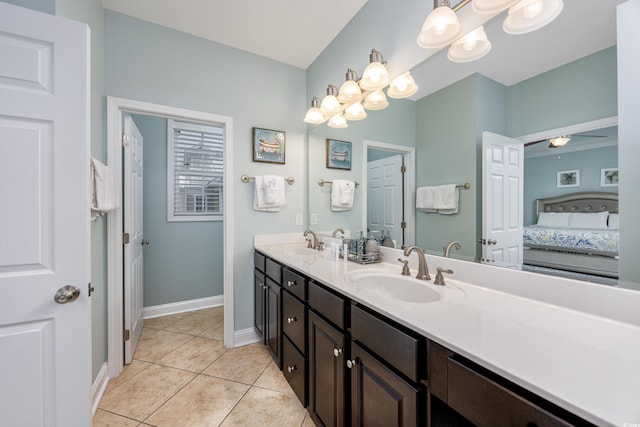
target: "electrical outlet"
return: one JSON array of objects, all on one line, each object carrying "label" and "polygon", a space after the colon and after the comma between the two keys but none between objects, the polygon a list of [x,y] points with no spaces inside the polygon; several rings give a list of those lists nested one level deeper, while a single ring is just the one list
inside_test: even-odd
[{"label": "electrical outlet", "polygon": [[310,224],[313,225],[317,225],[318,223],[318,217],[317,213],[312,213],[310,219]]},{"label": "electrical outlet", "polygon": [[301,213],[297,213],[295,218],[296,226],[302,226],[303,224],[303,215]]}]

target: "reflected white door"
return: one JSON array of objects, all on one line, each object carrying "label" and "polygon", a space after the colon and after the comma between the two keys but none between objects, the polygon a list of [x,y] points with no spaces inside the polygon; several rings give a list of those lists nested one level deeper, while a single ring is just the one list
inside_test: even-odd
[{"label": "reflected white door", "polygon": [[[0,212],[0,398],[0,426],[90,426],[90,387],[91,381],[89,271],[90,238],[89,167],[88,53],[89,38],[87,25],[0,2],[0,197],[2,205]],[[79,298],[63,304],[54,300],[57,291],[66,286],[78,287]]]},{"label": "reflected white door", "polygon": [[124,231],[129,234],[129,243],[124,245],[124,329],[129,332],[129,339],[125,339],[125,364],[131,363],[143,326],[143,241],[143,182],[143,138],[130,115],[124,115],[124,168],[124,196],[125,200]]},{"label": "reflected white door", "polygon": [[402,155],[394,155],[389,157],[369,162],[367,166],[367,230],[386,230],[399,247],[403,243],[403,230],[401,226],[403,221],[403,175],[401,171],[402,165]]},{"label": "reflected white door", "polygon": [[483,213],[482,258],[483,262],[497,263],[503,266],[520,268],[523,261],[523,183],[524,161],[524,145],[522,141],[489,132],[483,132]]}]

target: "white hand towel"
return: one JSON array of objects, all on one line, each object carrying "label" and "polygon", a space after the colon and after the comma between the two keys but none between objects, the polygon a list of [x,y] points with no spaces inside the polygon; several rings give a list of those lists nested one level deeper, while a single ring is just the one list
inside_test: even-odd
[{"label": "white hand towel", "polygon": [[271,176],[264,176],[263,192],[264,190],[264,200],[265,204],[274,205],[280,205],[280,190],[277,183],[277,177]]},{"label": "white hand towel", "polygon": [[120,191],[119,180],[114,170],[96,159],[92,158],[90,163],[92,196],[91,205],[91,210],[101,213],[115,210],[120,208]]},{"label": "white hand towel", "polygon": [[454,184],[450,184],[446,185],[437,186],[435,194],[436,202],[436,206],[439,214],[453,214],[458,213],[459,195],[458,187]]},{"label": "white hand towel", "polygon": [[355,182],[348,180],[335,179],[332,184],[331,197],[331,211],[342,211],[349,210],[353,207],[355,188]]},{"label": "white hand towel", "polygon": [[254,210],[259,211],[272,212],[276,212],[280,211],[280,208],[286,204],[285,196],[284,177],[269,175],[255,177],[254,196]]},{"label": "white hand towel", "polygon": [[421,210],[425,212],[437,212],[437,209],[435,205],[435,187],[431,186],[417,188],[416,195],[416,208]]}]

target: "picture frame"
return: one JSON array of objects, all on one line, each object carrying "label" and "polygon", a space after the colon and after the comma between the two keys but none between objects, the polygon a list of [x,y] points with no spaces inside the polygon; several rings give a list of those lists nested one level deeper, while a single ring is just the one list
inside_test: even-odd
[{"label": "picture frame", "polygon": [[253,142],[252,146],[253,160],[255,162],[263,162],[270,163],[285,164],[286,142],[286,133],[283,131],[253,127]]},{"label": "picture frame", "polygon": [[557,188],[580,187],[580,169],[575,169],[577,170],[573,170],[559,171],[557,173]]},{"label": "picture frame", "polygon": [[343,141],[327,138],[326,141],[326,168],[347,170],[351,170],[352,158],[352,143],[347,141]]},{"label": "picture frame", "polygon": [[617,187],[619,184],[619,180],[618,168],[601,168],[601,182],[600,187]]}]

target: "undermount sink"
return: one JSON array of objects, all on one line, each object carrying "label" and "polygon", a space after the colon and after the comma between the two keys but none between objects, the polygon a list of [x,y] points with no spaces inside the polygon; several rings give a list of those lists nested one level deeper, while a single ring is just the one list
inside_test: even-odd
[{"label": "undermount sink", "polygon": [[388,271],[363,271],[350,274],[347,279],[350,283],[356,286],[359,290],[379,296],[393,299],[405,302],[418,303],[433,303],[457,294],[461,297],[464,293],[459,288],[446,285],[442,287],[434,285],[432,281],[425,281],[419,280],[411,276],[403,276],[399,274],[393,274]]}]

